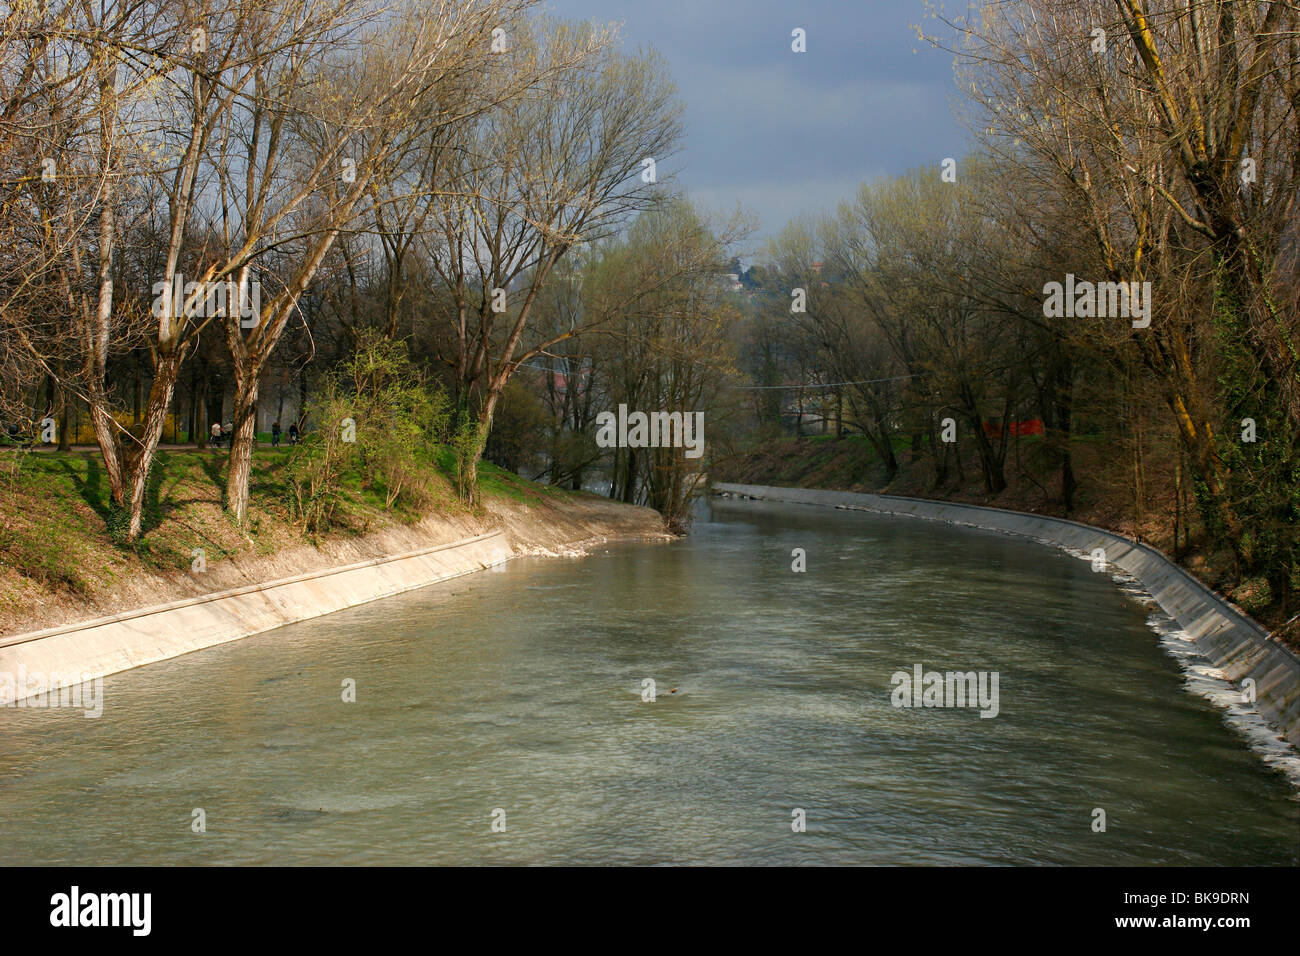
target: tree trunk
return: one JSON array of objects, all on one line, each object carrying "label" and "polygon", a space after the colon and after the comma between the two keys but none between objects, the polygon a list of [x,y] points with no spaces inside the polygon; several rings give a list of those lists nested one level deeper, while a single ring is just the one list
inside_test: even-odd
[{"label": "tree trunk", "polygon": [[206,374],[201,374],[198,359],[192,361],[189,393],[188,440],[201,450],[206,447],[207,428],[203,420],[202,410],[206,401]]},{"label": "tree trunk", "polygon": [[974,433],[986,492],[991,495],[999,494],[1007,488],[1004,472],[1003,464],[992,443],[984,433],[982,424],[976,415],[974,419]]},{"label": "tree trunk", "polygon": [[1069,355],[1062,355],[1054,367],[1050,388],[1052,400],[1047,403],[1052,416],[1051,427],[1055,434],[1049,433],[1059,444],[1061,483],[1061,500],[1066,513],[1073,512],[1075,494],[1077,490],[1077,481],[1073,467],[1072,444],[1074,362]]},{"label": "tree trunk", "polygon": [[66,388],[60,386],[58,390],[58,412],[57,416],[58,426],[58,451],[65,452],[71,450],[71,437],[69,408],[70,404]]},{"label": "tree trunk", "polygon": [[118,426],[109,413],[101,382],[92,380],[88,393],[88,403],[92,426],[104,463],[111,498],[114,504],[121,508],[127,507],[122,447],[118,433]]},{"label": "tree trunk", "polygon": [[467,441],[463,436],[459,438],[460,444],[458,451],[458,484],[460,493],[469,503],[477,505],[480,501],[477,483],[477,466],[483,454],[491,428],[496,405],[504,385],[504,377],[491,385],[482,407],[474,422],[475,433]]},{"label": "tree trunk", "polygon": [[610,486],[608,496],[612,500],[620,500],[619,488],[623,457],[623,449],[619,448],[615,448],[614,453],[614,459],[611,474]]},{"label": "tree trunk", "polygon": [[893,448],[892,436],[885,425],[881,424],[879,428],[881,434],[880,438],[874,441],[883,461],[886,471],[886,477],[887,483],[892,483],[899,471],[899,464]]},{"label": "tree trunk", "polygon": [[237,524],[242,525],[246,518],[249,498],[249,481],[251,473],[251,461],[256,438],[256,412],[259,389],[259,376],[256,370],[241,372],[237,369],[234,402],[233,432],[228,461],[226,495],[226,509],[234,518]]},{"label": "tree trunk", "polygon": [[207,421],[204,426],[209,429],[212,423],[221,423],[224,409],[224,383],[218,382],[216,388],[208,387],[207,406]]},{"label": "tree trunk", "polygon": [[141,420],[141,408],[143,396],[143,384],[142,380],[140,356],[138,351],[134,354],[133,369],[132,394],[132,411],[133,425],[139,425]]},{"label": "tree trunk", "polygon": [[932,426],[931,430],[927,435],[928,450],[935,464],[935,477],[932,490],[937,490],[947,483],[949,474],[949,461],[951,453],[950,443],[939,441],[936,448],[936,437]]},{"label": "tree trunk", "polygon": [[123,456],[129,464],[129,511],[128,540],[133,543],[139,539],[143,529],[143,511],[149,476],[181,366],[183,356],[174,351],[159,357],[145,412],[141,433],[127,445]]},{"label": "tree trunk", "polygon": [[627,470],[624,479],[624,484],[620,498],[624,503],[634,503],[637,481],[637,459],[636,450],[630,447],[626,451]]}]

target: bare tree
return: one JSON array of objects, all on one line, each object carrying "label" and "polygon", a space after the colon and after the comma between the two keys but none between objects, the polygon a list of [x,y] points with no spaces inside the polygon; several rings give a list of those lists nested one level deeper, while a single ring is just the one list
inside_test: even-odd
[{"label": "bare tree", "polygon": [[[446,130],[482,106],[467,80],[482,71],[490,54],[491,32],[515,12],[510,2],[445,3],[405,7],[374,27],[358,29],[367,10],[361,5],[339,4],[314,32],[269,45],[244,92],[229,113],[218,138],[214,167],[220,190],[220,255],[214,278],[236,277],[239,285],[261,258],[275,254],[282,283],[251,325],[235,311],[227,311],[222,320],[235,371],[234,435],[227,478],[227,507],[238,521],[245,519],[260,380],[300,298],[342,230],[356,219],[368,194],[381,226],[385,215],[377,184],[393,180],[384,173],[403,160],[414,156],[428,172],[428,142],[437,150]],[[267,31],[258,31],[257,47],[267,44]]]},{"label": "bare tree", "polygon": [[476,469],[503,387],[517,368],[555,342],[580,333],[574,329],[530,346],[523,345],[533,308],[557,263],[571,249],[610,234],[634,211],[644,207],[655,194],[658,166],[670,155],[679,134],[679,106],[660,62],[652,56],[629,57],[612,49],[612,34],[589,26],[540,21],[533,29],[516,33],[500,69],[546,78],[486,115],[466,133],[461,160],[452,174],[452,196],[441,202],[429,254],[447,301],[443,359],[452,370],[462,435],[459,482],[463,494],[476,495]]}]

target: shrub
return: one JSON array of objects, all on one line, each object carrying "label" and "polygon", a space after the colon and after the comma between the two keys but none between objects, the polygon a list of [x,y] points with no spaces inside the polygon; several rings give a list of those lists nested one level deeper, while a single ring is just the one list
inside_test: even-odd
[{"label": "shrub", "polygon": [[361,487],[382,494],[385,510],[397,507],[422,508],[430,499],[429,479],[438,445],[448,439],[450,405],[442,389],[423,380],[411,362],[405,345],[368,330],[359,334],[356,351],[324,377],[316,399],[307,405],[307,417],[315,426],[292,456],[286,471],[292,509],[311,531],[321,532],[339,521],[345,499],[343,493],[347,476],[356,469],[361,473]]}]

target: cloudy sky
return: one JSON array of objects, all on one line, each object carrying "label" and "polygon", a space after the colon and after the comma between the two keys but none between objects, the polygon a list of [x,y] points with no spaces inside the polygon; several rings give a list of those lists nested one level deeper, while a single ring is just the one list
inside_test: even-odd
[{"label": "cloudy sky", "polygon": [[[698,199],[714,210],[730,211],[738,201],[761,219],[759,240],[799,215],[830,210],[860,182],[962,154],[970,138],[951,110],[957,93],[952,76],[952,56],[918,41],[913,25],[923,23],[932,34],[939,27],[925,17],[924,0],[544,0],[552,13],[568,18],[621,22],[625,49],[654,46],[667,60],[686,107],[684,144],[671,166],[680,170],[679,181]],[[791,52],[791,31],[797,26],[807,31],[807,53]]]}]

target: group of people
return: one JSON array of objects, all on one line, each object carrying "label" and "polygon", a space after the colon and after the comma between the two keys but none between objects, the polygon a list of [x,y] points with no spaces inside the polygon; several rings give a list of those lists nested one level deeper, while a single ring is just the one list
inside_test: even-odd
[{"label": "group of people", "polygon": [[[228,447],[233,435],[233,422],[221,423],[213,422],[210,431],[210,445],[215,448]],[[278,447],[280,443],[282,432],[280,421],[275,421],[271,427],[272,447]],[[288,444],[297,445],[301,437],[297,423],[291,423],[288,430]]]},{"label": "group of people", "polygon": [[[290,445],[295,445],[299,442],[300,436],[299,430],[296,423],[291,423],[288,432],[288,440]],[[279,421],[275,421],[272,426],[272,447],[278,447],[281,435],[281,427]]]}]

